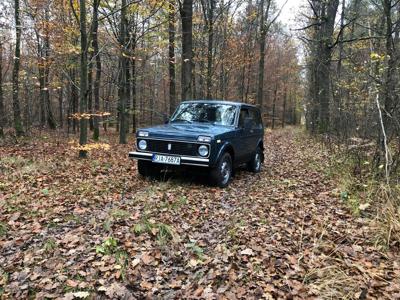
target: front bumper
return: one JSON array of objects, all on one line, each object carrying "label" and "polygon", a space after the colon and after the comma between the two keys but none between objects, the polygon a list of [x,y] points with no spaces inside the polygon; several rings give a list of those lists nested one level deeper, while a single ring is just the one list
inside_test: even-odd
[{"label": "front bumper", "polygon": [[[195,166],[208,167],[210,166],[210,162],[208,158],[201,158],[185,156],[179,156],[181,160],[181,165],[188,165]],[[133,158],[134,159],[152,161],[153,153],[146,152],[142,152],[132,151],[134,152],[129,152],[129,158]],[[159,153],[162,154],[164,153]],[[167,155],[169,154],[164,154]]]}]

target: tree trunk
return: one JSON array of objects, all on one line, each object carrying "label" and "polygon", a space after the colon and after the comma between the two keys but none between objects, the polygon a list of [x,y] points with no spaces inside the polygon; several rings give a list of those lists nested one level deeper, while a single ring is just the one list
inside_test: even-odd
[{"label": "tree trunk", "polygon": [[[131,67],[131,88],[132,108],[132,132],[135,133],[136,131],[136,113],[137,115],[136,106],[137,106],[136,101],[137,97],[136,92],[136,78],[137,74],[136,69],[136,58],[132,60]],[[132,48],[133,54],[135,57],[136,49],[136,44],[133,49]]]},{"label": "tree trunk", "polygon": [[266,39],[268,28],[266,24],[270,8],[270,4],[271,4],[270,0],[267,0],[267,6],[265,9],[265,0],[260,0],[260,31],[259,44],[260,54],[258,72],[257,100],[257,104],[259,105],[261,112],[263,112],[264,85],[264,79],[265,57],[265,47]]},{"label": "tree trunk", "polygon": [[310,109],[311,113],[309,123],[313,132],[317,130],[321,133],[327,133],[330,129],[330,106],[331,94],[330,89],[331,79],[330,75],[331,71],[331,64],[333,48],[332,43],[336,14],[340,0],[331,0],[323,2],[314,0],[309,4],[313,5],[314,17],[313,22],[317,19],[320,24],[314,27],[314,35],[311,46],[312,50],[312,59],[310,73],[311,77],[310,94],[312,106]]},{"label": "tree trunk", "polygon": [[182,100],[188,100],[192,99],[192,78],[193,74],[192,72],[193,38],[193,33],[192,29],[193,25],[193,0],[184,0],[182,5],[180,9],[182,28],[182,56],[181,79],[181,86],[182,90],[181,95]]},{"label": "tree trunk", "polygon": [[4,41],[0,40],[0,137],[1,139],[4,135],[5,119],[4,96],[3,98],[3,79],[2,75],[3,69],[2,67],[3,63],[3,42]]},{"label": "tree trunk", "polygon": [[93,116],[92,118],[93,112],[93,60],[94,56],[93,51],[88,52],[89,57],[88,60],[88,89],[87,87],[88,93],[87,99],[88,101],[88,107],[87,109],[90,116],[89,121],[88,119],[89,126],[89,130],[93,132],[94,127],[93,122]]},{"label": "tree trunk", "polygon": [[277,93],[278,88],[278,84],[275,85],[274,94],[272,110],[272,129],[276,128],[275,127],[276,109]]},{"label": "tree trunk", "polygon": [[79,152],[79,158],[87,158],[87,151],[82,148],[87,144],[87,119],[82,115],[87,113],[87,106],[88,84],[88,72],[87,67],[88,61],[87,57],[88,45],[87,39],[86,20],[86,0],[80,0],[80,31],[81,39],[80,70],[80,110],[79,108],[80,116],[80,138],[79,142],[81,148]]},{"label": "tree trunk", "polygon": [[44,50],[45,59],[44,66],[44,82],[45,88],[44,93],[44,97],[46,112],[47,123],[50,129],[56,129],[56,122],[53,113],[50,101],[49,81],[50,67],[50,39],[49,24],[50,20],[49,9],[49,2],[46,6],[45,11],[46,27],[45,27]]},{"label": "tree trunk", "polygon": [[64,125],[63,114],[63,89],[62,87],[58,87],[59,97],[58,95],[59,117],[59,125],[62,129]]},{"label": "tree trunk", "polygon": [[119,102],[118,106],[119,116],[119,144],[126,144],[127,140],[126,135],[127,135],[126,128],[126,118],[127,88],[127,73],[128,63],[125,52],[125,49],[127,41],[126,35],[127,31],[126,6],[126,0],[122,0],[121,7],[121,16],[120,25],[119,40],[121,51],[119,58],[119,86]]},{"label": "tree trunk", "polygon": [[201,2],[202,4],[205,17],[204,16],[205,21],[208,41],[207,48],[207,73],[206,86],[207,94],[206,99],[212,99],[212,78],[213,58],[214,26],[214,13],[216,5],[216,0],[202,0]]},{"label": "tree trunk", "polygon": [[[78,90],[76,84],[76,77],[77,73],[75,68],[74,67],[71,71],[70,93],[71,97],[70,100],[70,104],[71,108],[69,113],[70,115],[75,114],[78,112],[78,97],[79,99]],[[74,134],[77,130],[78,124],[78,119],[76,118],[72,118],[72,125],[73,132]]]},{"label": "tree trunk", "polygon": [[176,75],[175,66],[176,62],[175,55],[175,0],[169,0],[169,64],[168,62],[169,68],[169,93],[170,115],[172,115],[176,107]]},{"label": "tree trunk", "polygon": [[384,9],[384,13],[386,24],[386,53],[388,58],[383,90],[384,109],[383,116],[383,121],[386,132],[390,134],[392,130],[391,121],[392,123],[392,115],[394,103],[396,87],[395,78],[396,63],[395,50],[393,36],[392,9],[393,7],[392,0],[383,0]]},{"label": "tree trunk", "polygon": [[286,127],[285,126],[286,114],[287,96],[287,81],[285,84],[285,88],[283,98],[283,103],[282,120],[282,128]]},{"label": "tree trunk", "polygon": [[93,119],[93,139],[98,142],[99,139],[100,132],[99,125],[99,117],[98,115],[100,111],[100,92],[101,70],[101,60],[99,51],[98,36],[98,8],[101,0],[93,0],[93,21],[92,42],[95,59],[96,64],[96,68],[93,94],[94,92],[94,113],[96,114]]},{"label": "tree trunk", "polygon": [[21,117],[21,113],[19,99],[19,78],[20,58],[20,54],[21,34],[22,28],[20,20],[20,13],[19,0],[14,0],[15,8],[15,18],[16,30],[15,28],[16,35],[15,50],[13,72],[13,83],[12,87],[13,95],[13,103],[14,125],[15,130],[17,136],[22,136],[24,133]]}]

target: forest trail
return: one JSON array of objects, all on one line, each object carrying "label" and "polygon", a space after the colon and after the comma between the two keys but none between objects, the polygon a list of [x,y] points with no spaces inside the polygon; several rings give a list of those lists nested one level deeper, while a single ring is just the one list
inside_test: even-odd
[{"label": "forest trail", "polygon": [[340,198],[334,181],[327,176],[329,154],[320,144],[313,142],[300,129],[290,128],[266,133],[266,160],[262,172],[256,176],[240,169],[227,189],[220,189],[207,186],[197,180],[178,178],[164,182],[144,180],[136,175],[136,163],[126,158],[131,145],[116,145],[114,136],[107,137],[111,150],[95,150],[87,161],[77,160],[73,144],[57,138],[24,141],[18,147],[0,148],[0,295],[6,299],[34,296],[38,298],[64,296],[68,299],[96,296],[125,299],[141,299],[145,297],[165,299],[199,298],[204,299],[314,298],[394,299],[400,296],[400,269],[398,252],[385,251],[375,246],[371,229],[371,219],[353,217]]}]

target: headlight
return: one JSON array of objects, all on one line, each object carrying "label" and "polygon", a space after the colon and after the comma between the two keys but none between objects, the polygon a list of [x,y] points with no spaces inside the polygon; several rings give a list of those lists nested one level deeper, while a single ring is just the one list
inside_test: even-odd
[{"label": "headlight", "polygon": [[199,136],[198,139],[199,143],[200,142],[210,143],[211,141],[211,137],[207,136]]},{"label": "headlight", "polygon": [[208,146],[204,145],[200,145],[202,146],[199,146],[198,151],[199,155],[203,157],[207,156],[209,154],[209,150]]},{"label": "headlight", "polygon": [[141,140],[138,142],[138,146],[140,150],[146,150],[147,148],[147,142],[145,140]]},{"label": "headlight", "polygon": [[139,131],[138,134],[139,137],[148,137],[149,136],[149,132],[145,131]]}]

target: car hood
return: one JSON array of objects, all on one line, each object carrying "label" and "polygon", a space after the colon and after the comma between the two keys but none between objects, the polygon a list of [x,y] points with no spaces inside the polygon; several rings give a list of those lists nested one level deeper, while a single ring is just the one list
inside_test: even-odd
[{"label": "car hood", "polygon": [[141,129],[149,132],[149,138],[158,138],[179,139],[183,139],[192,141],[196,141],[199,135],[209,136],[213,138],[216,136],[232,130],[232,127],[218,126],[210,124],[184,124],[171,123],[163,125]]}]

